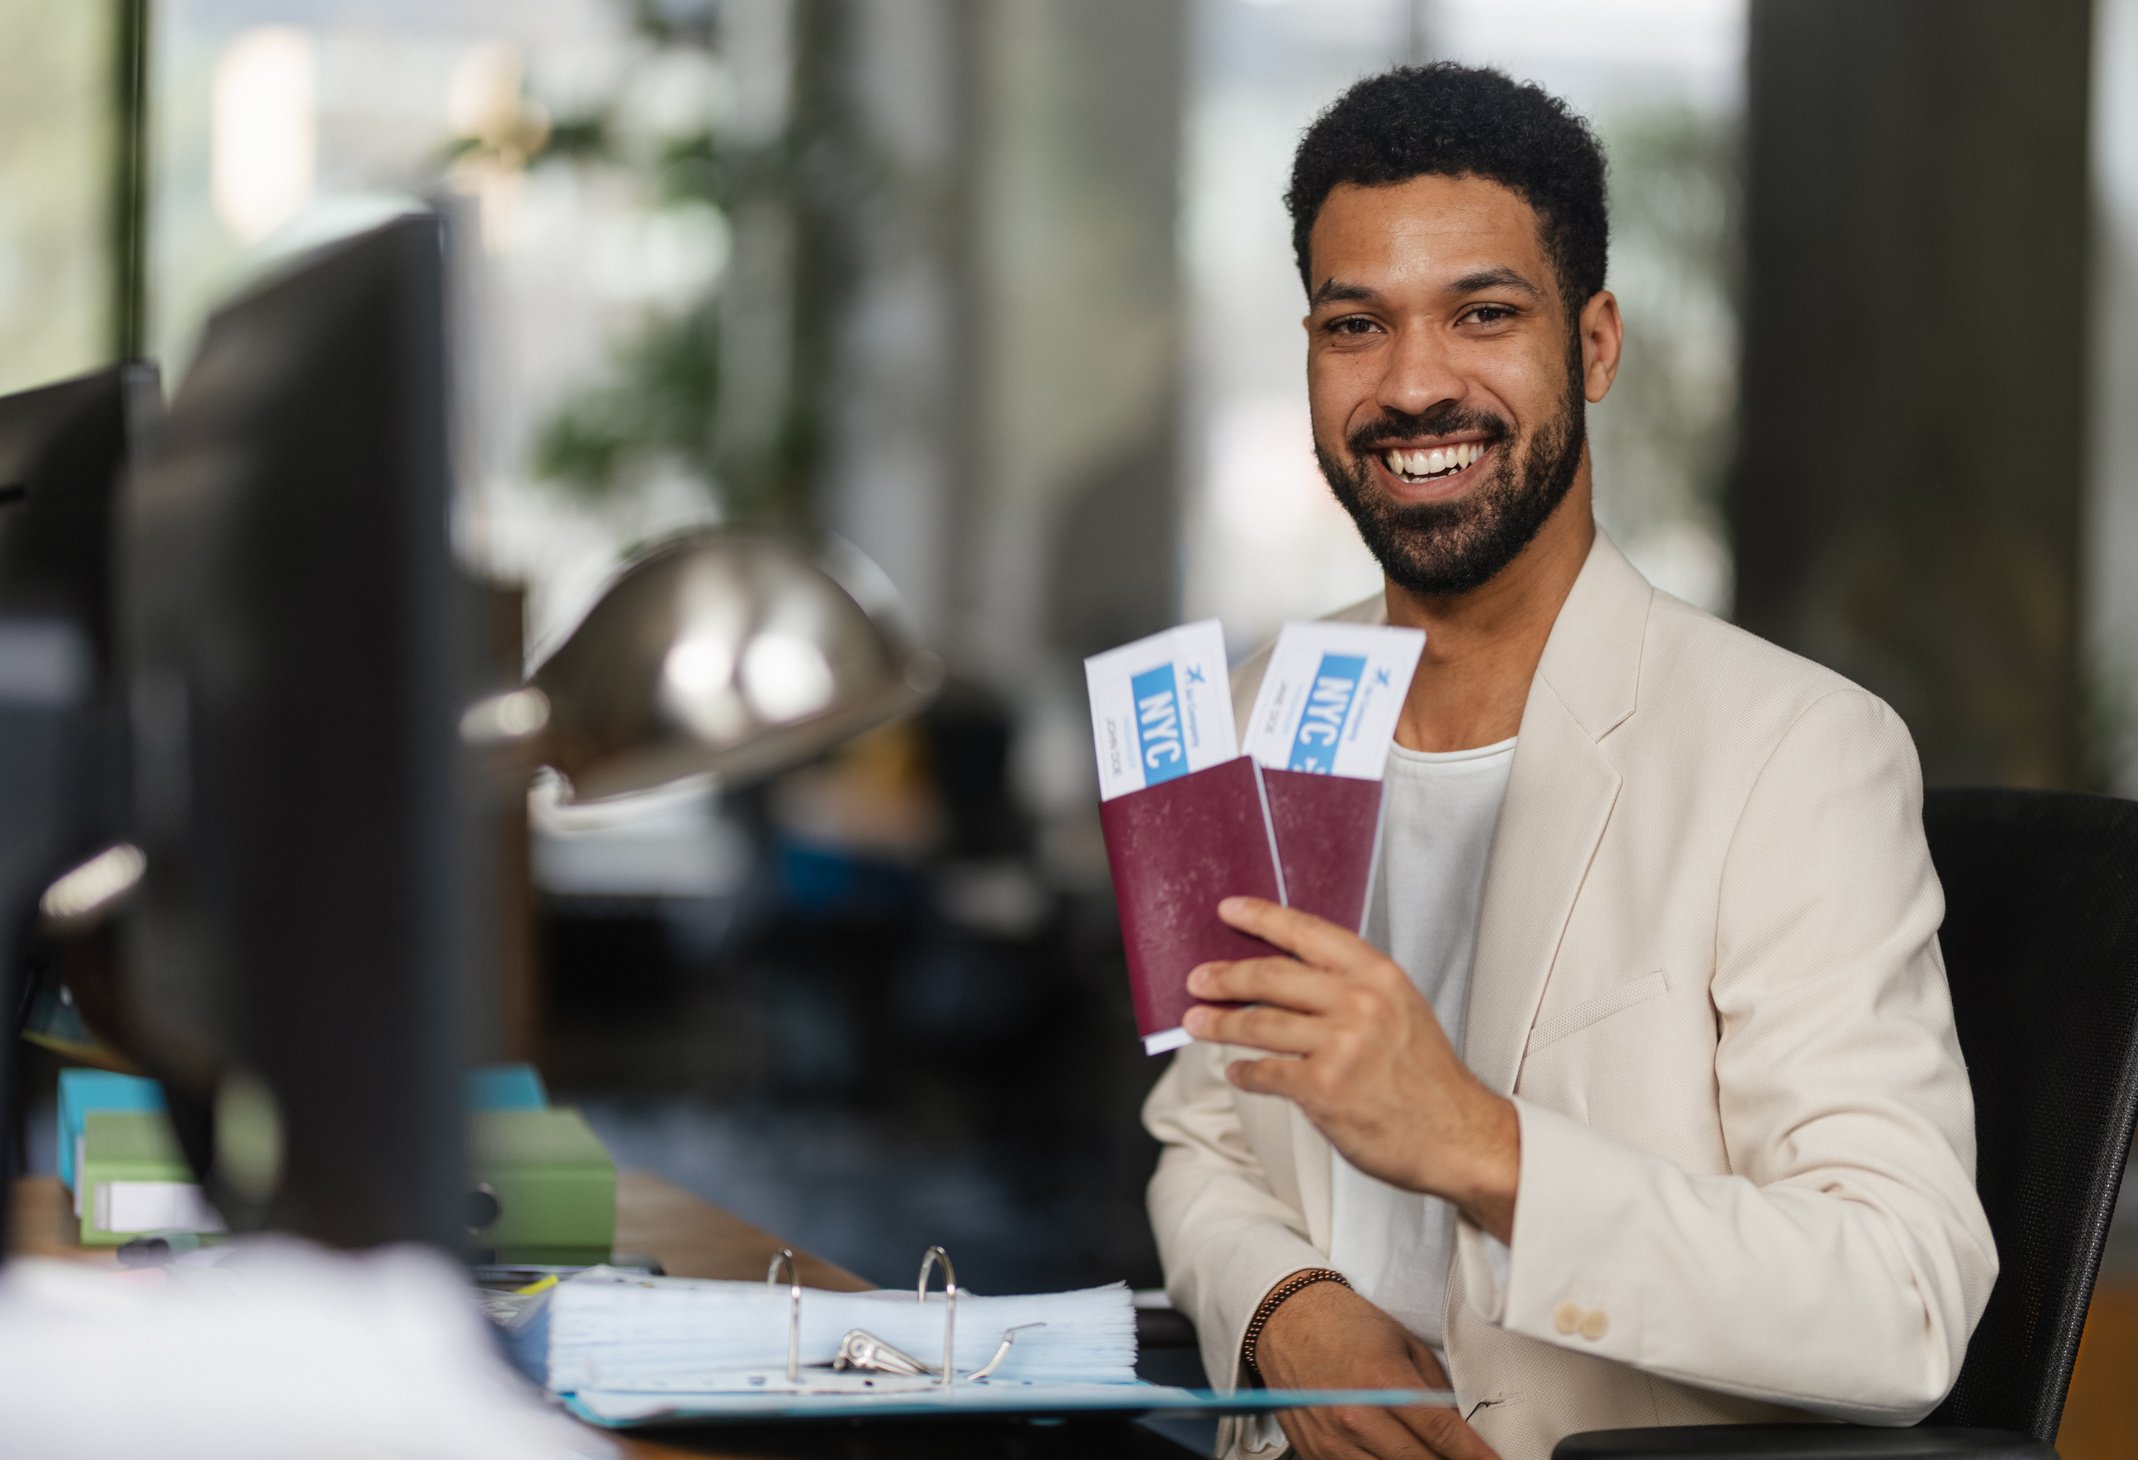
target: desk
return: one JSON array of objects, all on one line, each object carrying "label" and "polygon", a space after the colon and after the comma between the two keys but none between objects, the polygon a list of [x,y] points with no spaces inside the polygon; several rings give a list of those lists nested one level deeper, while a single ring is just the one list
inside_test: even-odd
[{"label": "desk", "polygon": [[[1123,1460],[1184,1460],[1193,1453],[1149,1430],[1121,1420],[1096,1420],[1041,1428],[1010,1422],[902,1423],[880,1428],[841,1425],[653,1431],[648,1438],[611,1434],[626,1460],[831,1460],[929,1460],[948,1455],[1007,1460],[1067,1460],[1071,1457],[1119,1457]],[[650,1255],[676,1276],[760,1280],[782,1242],[755,1226],[648,1173],[626,1172],[619,1176],[616,1249]],[[117,1265],[113,1252],[80,1248],[69,1196],[54,1176],[21,1179],[13,1194],[14,1246],[18,1253]],[[812,1287],[859,1291],[873,1285],[833,1263],[798,1253],[801,1279]]]}]

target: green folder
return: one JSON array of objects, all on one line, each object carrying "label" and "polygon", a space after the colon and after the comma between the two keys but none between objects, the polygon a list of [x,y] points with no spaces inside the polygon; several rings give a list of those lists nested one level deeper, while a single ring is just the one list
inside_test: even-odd
[{"label": "green folder", "polygon": [[476,1114],[471,1129],[472,1182],[465,1215],[470,1241],[503,1262],[576,1264],[608,1261],[614,1244],[616,1177],[613,1160],[577,1111],[566,1106],[540,1109],[494,1110]]},{"label": "green folder", "polygon": [[222,1220],[206,1202],[172,1135],[162,1110],[92,1110],[83,1119],[83,1135],[76,1177],[76,1198],[83,1246],[115,1246],[143,1233],[169,1231],[222,1232]]},{"label": "green folder", "polygon": [[[583,1264],[608,1261],[614,1244],[616,1176],[611,1158],[576,1109],[552,1108],[479,1110],[470,1119],[471,1176],[465,1215],[469,1243],[488,1260],[523,1263]],[[224,1225],[200,1192],[160,1110],[91,1110],[85,1116],[75,1191],[84,1246],[115,1246],[149,1231],[221,1232]]]}]

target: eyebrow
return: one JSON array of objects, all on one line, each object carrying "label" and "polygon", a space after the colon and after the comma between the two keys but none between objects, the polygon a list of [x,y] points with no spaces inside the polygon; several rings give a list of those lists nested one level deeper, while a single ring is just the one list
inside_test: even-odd
[{"label": "eyebrow", "polygon": [[1332,277],[1326,280],[1310,296],[1310,307],[1318,307],[1326,303],[1371,301],[1379,297],[1377,292],[1363,285],[1341,282]]},{"label": "eyebrow", "polygon": [[[1503,265],[1473,271],[1452,281],[1448,289],[1459,296],[1497,289],[1509,289],[1542,303],[1546,297],[1540,288],[1514,269]],[[1380,298],[1378,292],[1364,285],[1346,282],[1330,277],[1314,290],[1309,301],[1310,309],[1333,303],[1370,302]]]},{"label": "eyebrow", "polygon": [[1543,291],[1526,278],[1511,268],[1501,266],[1474,271],[1455,280],[1451,287],[1454,293],[1467,294],[1496,289],[1510,289],[1541,302],[1545,297]]}]

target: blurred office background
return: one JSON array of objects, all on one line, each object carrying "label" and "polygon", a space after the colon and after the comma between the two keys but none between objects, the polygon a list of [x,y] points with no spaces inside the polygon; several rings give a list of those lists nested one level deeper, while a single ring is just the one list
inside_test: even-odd
[{"label": "blurred office background", "polygon": [[[1446,57],[1495,64],[1558,92],[1593,120],[1611,155],[1614,287],[1629,320],[1626,370],[1592,420],[1602,519],[1658,584],[1851,674],[1889,699],[1914,729],[1930,780],[2138,791],[2138,101],[2138,0],[1705,0],[168,0],[5,4],[0,25],[15,77],[0,99],[0,390],[40,383],[137,346],[180,373],[209,304],[277,252],[396,192],[442,196],[463,221],[461,545],[470,564],[516,591],[504,627],[535,654],[569,628],[630,544],[694,520],[753,519],[838,532],[884,567],[952,676],[931,712],[769,786],[588,819],[534,798],[526,946],[501,997],[493,1050],[535,1059],[615,1151],[862,1272],[895,1281],[937,1240],[981,1289],[1159,1278],[1139,1199],[1153,1154],[1134,1113],[1157,1068],[1137,1051],[1097,823],[1080,656],[1188,617],[1220,616],[1234,650],[1375,589],[1376,576],[1308,453],[1297,282],[1280,197],[1300,128],[1352,79],[1394,63]],[[2107,1281],[2138,1282],[2138,1242],[2119,1243]]]}]

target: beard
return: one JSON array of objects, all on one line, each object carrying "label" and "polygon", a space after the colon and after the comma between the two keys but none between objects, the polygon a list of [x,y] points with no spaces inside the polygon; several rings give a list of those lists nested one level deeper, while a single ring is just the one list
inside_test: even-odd
[{"label": "beard", "polygon": [[[1577,346],[1567,391],[1558,412],[1539,427],[1517,458],[1509,448],[1514,432],[1505,418],[1444,402],[1420,414],[1391,413],[1354,429],[1344,440],[1352,461],[1347,467],[1316,438],[1314,454],[1325,478],[1389,580],[1416,596],[1450,596],[1474,591],[1498,575],[1528,546],[1568,493],[1578,469],[1585,440],[1585,414]],[[1373,479],[1371,457],[1384,442],[1480,431],[1491,449],[1486,476],[1458,500],[1403,504],[1390,500]]]}]

